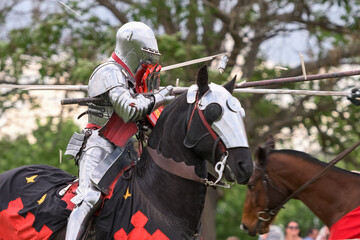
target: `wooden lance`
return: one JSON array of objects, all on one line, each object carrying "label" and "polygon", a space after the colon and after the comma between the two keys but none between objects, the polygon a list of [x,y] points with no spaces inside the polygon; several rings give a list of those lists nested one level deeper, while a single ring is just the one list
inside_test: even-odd
[{"label": "wooden lance", "polygon": [[262,86],[266,86],[279,84],[288,83],[300,82],[318,80],[333,78],[338,78],[352,76],[356,75],[360,75],[360,70],[354,70],[350,71],[346,71],[334,73],[329,73],[313,75],[301,76],[294,77],[280,78],[267,80],[263,80],[251,82],[247,82],[238,84],[236,84],[235,88],[245,88]]}]

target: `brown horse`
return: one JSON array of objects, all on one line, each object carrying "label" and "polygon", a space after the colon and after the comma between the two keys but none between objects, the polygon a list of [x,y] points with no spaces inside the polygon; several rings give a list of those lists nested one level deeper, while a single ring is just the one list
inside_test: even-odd
[{"label": "brown horse", "polygon": [[[269,226],[287,198],[309,180],[314,177],[328,165],[318,160],[306,153],[293,150],[274,150],[274,144],[273,139],[257,149],[255,159],[253,174],[248,184],[248,188],[245,201],[241,227],[250,235],[262,234],[269,231]],[[301,201],[325,224],[331,229],[331,239],[339,239],[360,238],[360,222],[358,217],[356,221],[348,216],[359,217],[360,193],[360,174],[353,173],[336,167],[330,167],[319,179],[297,194],[293,198]]]}]

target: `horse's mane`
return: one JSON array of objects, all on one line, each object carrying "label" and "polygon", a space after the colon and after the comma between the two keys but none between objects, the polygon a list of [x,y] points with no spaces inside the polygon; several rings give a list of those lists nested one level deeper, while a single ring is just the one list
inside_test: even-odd
[{"label": "horse's mane", "polygon": [[327,164],[323,162],[311,155],[307,153],[300,151],[288,149],[281,149],[279,150],[271,150],[270,153],[281,153],[291,155],[305,159],[311,161],[315,163],[319,163],[320,164],[325,165]]},{"label": "horse's mane", "polygon": [[[182,115],[188,114],[187,113],[188,105],[186,102],[186,92],[181,95],[175,99],[169,104],[165,107],[158,120],[149,138],[149,145],[153,148],[157,148],[156,144],[159,139],[164,131],[169,131],[169,129],[165,129],[166,122],[169,121],[175,122],[177,118],[178,119],[182,117]],[[179,127],[177,126],[169,126],[172,127]],[[185,122],[184,125],[185,127]]]},{"label": "horse's mane", "polygon": [[178,109],[180,115],[181,112],[187,112],[184,110],[186,110],[188,106],[187,104],[183,104],[183,106],[180,106],[182,105],[178,103],[186,100],[187,92],[186,92],[182,94],[175,99],[165,107],[158,120],[161,124],[161,121],[169,115],[169,113],[173,111],[174,109],[175,108],[182,107]]},{"label": "horse's mane", "polygon": [[[315,164],[320,165],[324,167],[328,165],[329,164],[325,162],[320,160],[309,154],[301,151],[286,149],[282,149],[280,150],[272,150],[268,153],[270,154],[275,153],[279,153],[286,154],[298,157],[309,161]],[[341,168],[334,166],[333,165],[333,169],[335,169],[339,171],[348,173],[353,174],[357,174]]]},{"label": "horse's mane", "polygon": [[[180,101],[184,101],[184,97],[186,102],[186,94],[182,94],[167,105],[166,106],[160,115],[153,130],[152,131],[148,140],[148,145],[153,148],[156,149],[157,147],[158,141],[162,134],[164,130],[164,126],[169,116],[174,110],[175,109],[181,114],[182,109]],[[137,171],[139,175],[144,175],[145,172],[150,170],[148,169],[153,166],[146,161],[140,160],[136,165]],[[149,155],[145,149],[142,154],[141,159]],[[187,104],[182,104],[186,107]]]}]

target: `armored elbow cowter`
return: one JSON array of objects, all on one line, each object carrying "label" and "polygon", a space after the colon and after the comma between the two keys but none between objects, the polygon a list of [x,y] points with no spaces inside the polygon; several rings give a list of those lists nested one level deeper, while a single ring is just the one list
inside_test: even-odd
[{"label": "armored elbow cowter", "polygon": [[154,104],[154,97],[150,96],[146,97],[141,94],[135,94],[137,95],[132,94],[129,90],[121,86],[119,86],[114,88],[109,91],[109,99],[113,107],[115,112],[122,118],[124,122],[137,121],[143,118],[152,111]]}]

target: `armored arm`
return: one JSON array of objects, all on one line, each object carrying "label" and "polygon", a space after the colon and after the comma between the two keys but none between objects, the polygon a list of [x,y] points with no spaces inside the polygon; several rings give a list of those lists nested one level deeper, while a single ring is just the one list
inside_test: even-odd
[{"label": "armored arm", "polygon": [[139,120],[143,118],[148,114],[161,105],[166,101],[171,101],[174,97],[170,95],[173,87],[169,86],[156,93],[152,95],[145,96],[141,94],[132,95],[131,91],[124,86],[119,86],[114,88],[109,91],[109,98],[114,108],[114,111],[126,122]]},{"label": "armored arm", "polygon": [[[171,85],[152,95],[134,94],[133,90],[129,86],[130,83],[135,81],[117,64],[113,62],[108,62],[101,65],[95,70],[90,79],[88,90],[90,97],[96,97],[106,95],[108,100],[112,106],[111,108],[126,122],[139,120],[143,118],[153,110],[161,105],[161,104],[174,98],[174,96],[170,96],[172,89]],[[104,118],[101,125],[99,119],[96,121],[92,118],[97,117],[91,115],[92,121],[88,121],[103,126],[104,124],[111,115],[112,111],[106,111],[106,117],[103,113],[96,118]]]},{"label": "armored arm", "polygon": [[119,86],[114,88],[109,91],[109,99],[113,106],[115,112],[126,122],[132,121],[136,121],[142,119],[147,114],[151,111],[154,105],[154,100],[151,96],[147,97],[140,94],[132,94],[131,91],[124,86]]}]

